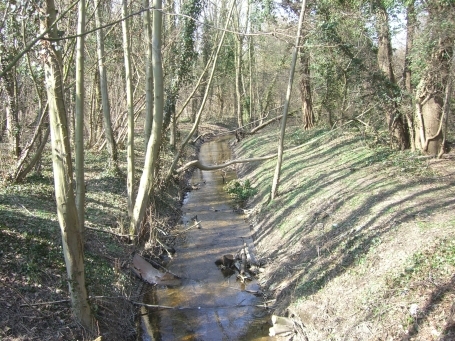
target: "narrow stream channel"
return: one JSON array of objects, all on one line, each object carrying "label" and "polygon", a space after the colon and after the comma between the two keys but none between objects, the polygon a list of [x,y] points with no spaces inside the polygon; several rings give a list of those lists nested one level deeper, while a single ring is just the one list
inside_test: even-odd
[{"label": "narrow stream channel", "polygon": [[[233,170],[224,175],[222,171],[204,171],[196,170],[191,180],[191,184],[198,184],[199,189],[189,192],[184,201],[181,231],[194,224],[194,216],[200,223],[200,228],[192,228],[182,234],[175,245],[176,253],[168,266],[169,270],[183,278],[182,285],[175,288],[158,287],[149,291],[145,298],[145,303],[184,308],[176,310],[154,310],[144,317],[147,321],[143,324],[144,334],[143,340],[269,340],[268,329],[263,309],[255,306],[262,304],[262,299],[245,290],[258,291],[258,284],[254,281],[243,284],[236,279],[237,273],[224,273],[215,265],[215,261],[223,255],[237,253],[245,242],[251,241],[251,231],[243,216],[233,211],[229,198],[223,190],[223,175],[227,182],[236,176]],[[223,162],[231,157],[231,151],[228,144],[229,136],[202,144],[199,159],[206,164],[214,164]],[[148,333],[147,329],[153,329],[153,336]]]}]

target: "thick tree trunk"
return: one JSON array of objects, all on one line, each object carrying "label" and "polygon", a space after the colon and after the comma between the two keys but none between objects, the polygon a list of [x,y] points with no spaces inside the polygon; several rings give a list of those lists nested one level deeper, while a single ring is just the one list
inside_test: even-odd
[{"label": "thick tree trunk", "polygon": [[[43,40],[42,44],[47,93],[49,104],[49,111],[52,147],[52,157],[54,177],[55,196],[57,205],[57,213],[62,235],[63,250],[67,271],[69,288],[73,312],[77,320],[88,330],[92,330],[94,320],[89,305],[85,282],[83,255],[83,245],[80,231],[78,225],[78,217],[73,188],[74,182],[71,156],[70,141],[68,133],[68,125],[63,98],[63,88],[61,68],[61,53],[52,42]],[[47,0],[43,4],[41,16],[41,31],[47,30],[56,19],[56,12],[53,0]],[[49,37],[57,38],[57,29],[55,28],[49,31]]]},{"label": "thick tree trunk", "polygon": [[[134,164],[135,166],[134,147],[134,115],[133,92],[131,69],[131,58],[129,24],[129,20],[127,19],[122,21],[123,43],[125,70],[126,92],[128,116],[128,127],[127,150],[127,190],[128,212],[130,217],[133,217],[134,199],[134,175],[135,171]],[[128,15],[127,4],[127,0],[122,0],[122,16],[125,17]]]},{"label": "thick tree trunk", "polygon": [[[428,155],[438,156],[444,154],[445,126],[449,109],[451,82],[454,71],[454,62],[452,61],[454,54],[454,49],[455,33],[453,28],[448,28],[444,30],[433,29],[431,33],[432,41],[437,42],[431,53],[428,57],[426,70],[423,71],[424,76],[421,80],[416,90],[415,104],[416,108],[415,128],[416,132],[416,147]],[[455,10],[455,4],[451,3],[441,3],[430,3],[429,8],[429,22],[436,22],[443,20],[453,23]]]},{"label": "thick tree trunk", "polygon": [[379,69],[382,71],[386,79],[384,85],[388,93],[387,97],[391,99],[391,103],[387,103],[385,110],[387,124],[391,139],[392,147],[403,150],[404,149],[409,148],[409,135],[406,131],[402,116],[399,112],[395,97],[396,87],[397,87],[392,65],[392,50],[389,27],[389,19],[387,11],[381,0],[377,1],[376,17],[378,29],[378,52],[377,56]]}]

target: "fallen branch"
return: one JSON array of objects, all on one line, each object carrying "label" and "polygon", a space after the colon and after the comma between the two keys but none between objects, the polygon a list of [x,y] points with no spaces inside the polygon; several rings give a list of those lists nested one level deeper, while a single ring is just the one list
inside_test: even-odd
[{"label": "fallen branch", "polygon": [[92,227],[87,226],[84,228],[96,231],[111,234],[120,237],[136,237],[135,235],[123,234],[121,234],[107,230],[100,229]]},{"label": "fallen branch", "polygon": [[[180,173],[192,167],[195,167],[199,169],[208,171],[217,170],[230,166],[234,164],[253,162],[264,161],[272,159],[277,157],[277,153],[273,153],[265,156],[253,158],[232,160],[218,165],[206,165],[202,164],[199,160],[194,160],[187,163],[181,167],[175,170],[176,173]],[[309,145],[333,133],[347,125],[355,121],[369,111],[368,109],[361,114],[354,118],[346,122],[340,126],[332,130],[327,132],[304,143],[295,147],[286,150],[282,153],[289,153]]]},{"label": "fallen branch", "polygon": [[153,305],[134,301],[130,301],[132,304],[149,308],[160,309],[182,310],[191,310],[212,309],[229,309],[233,308],[252,307],[256,307],[263,308],[267,309],[268,307],[266,303],[259,305],[254,305],[244,304],[225,306],[205,306],[183,307],[175,306],[177,307],[158,305]]}]

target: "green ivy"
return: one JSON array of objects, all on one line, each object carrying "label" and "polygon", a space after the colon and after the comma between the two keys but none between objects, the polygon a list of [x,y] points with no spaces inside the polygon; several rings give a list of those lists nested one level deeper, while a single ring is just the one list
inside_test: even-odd
[{"label": "green ivy", "polygon": [[251,184],[249,180],[245,180],[244,182],[238,181],[240,180],[233,180],[226,184],[224,188],[227,193],[237,202],[243,203],[256,194],[257,194],[257,189],[251,187]]}]

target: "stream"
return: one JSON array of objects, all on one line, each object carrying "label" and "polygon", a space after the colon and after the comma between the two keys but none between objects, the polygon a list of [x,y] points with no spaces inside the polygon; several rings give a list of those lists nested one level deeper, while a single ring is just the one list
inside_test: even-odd
[{"label": "stream", "polygon": [[[195,224],[196,215],[200,226],[191,228],[179,235],[175,246],[176,252],[167,266],[168,270],[182,277],[182,285],[174,288],[158,286],[147,290],[143,303],[175,307],[180,309],[150,310],[148,314],[142,317],[143,340],[268,340],[268,319],[263,308],[255,307],[264,301],[249,291],[257,291],[259,287],[256,281],[242,283],[236,279],[237,273],[232,271],[222,272],[214,262],[225,254],[236,254],[241,248],[244,242],[252,242],[250,229],[243,216],[233,211],[231,200],[223,189],[224,183],[236,177],[235,171],[203,171],[195,169],[190,183],[199,188],[188,193],[184,200],[182,211],[182,224],[177,230],[182,231]],[[202,144],[199,157],[204,164],[218,164],[231,158],[231,152],[228,142],[231,137],[227,136]]]}]

